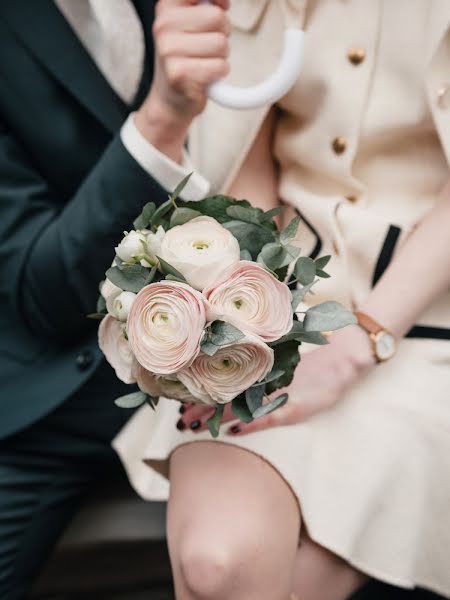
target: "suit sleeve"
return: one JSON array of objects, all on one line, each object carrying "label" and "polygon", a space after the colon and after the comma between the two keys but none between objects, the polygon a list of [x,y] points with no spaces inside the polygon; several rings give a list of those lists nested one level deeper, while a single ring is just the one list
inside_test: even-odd
[{"label": "suit sleeve", "polygon": [[67,342],[82,335],[96,325],[85,317],[95,309],[99,283],[114,257],[114,248],[146,202],[153,201],[158,205],[167,200],[167,193],[136,161],[126,150],[118,133],[112,140],[69,202],[60,199],[35,169],[24,151],[0,122],[0,294],[35,335]]}]

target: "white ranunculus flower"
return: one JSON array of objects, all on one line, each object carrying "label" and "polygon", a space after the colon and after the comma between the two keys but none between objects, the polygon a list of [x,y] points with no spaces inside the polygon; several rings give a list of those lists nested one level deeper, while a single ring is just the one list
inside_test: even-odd
[{"label": "white ranunculus flower", "polygon": [[135,262],[137,256],[144,254],[147,254],[147,239],[144,233],[133,230],[127,233],[120,243],[115,249],[116,255],[123,261],[127,263],[131,263]]},{"label": "white ranunculus flower", "polygon": [[157,375],[150,372],[145,369],[140,364],[136,362],[136,367],[134,373],[140,390],[154,397],[158,397],[162,396],[166,398],[183,402],[195,403],[199,401],[192,396],[188,389],[179,381],[176,375]]},{"label": "white ranunculus flower", "polygon": [[213,356],[201,353],[190,366],[177,374],[178,378],[194,396],[206,404],[212,405],[228,403],[255,383],[261,380],[272,370],[274,362],[274,353],[272,349],[258,338],[254,336],[247,336],[241,340],[223,347]]},{"label": "white ranunculus flower", "polygon": [[122,293],[122,289],[117,286],[111,282],[107,277],[103,283],[102,282],[101,289],[101,294],[106,302],[106,307],[109,314],[114,314],[113,301]]},{"label": "white ranunculus flower", "polygon": [[289,332],[293,325],[293,319],[291,302],[293,298],[287,285],[277,279],[259,264],[248,261],[240,261],[222,272],[213,285],[203,291],[214,312],[223,315],[223,319],[239,329],[257,336],[266,342],[275,341]]},{"label": "white ranunculus flower", "polygon": [[125,326],[111,315],[107,315],[101,321],[98,332],[99,346],[109,363],[114,369],[118,378],[126,384],[136,383],[136,379],[134,375],[135,365],[135,359],[128,342],[125,337]]},{"label": "white ranunculus flower", "polygon": [[201,291],[215,279],[220,271],[240,260],[240,250],[238,241],[233,235],[213,218],[205,216],[201,216],[193,219],[182,225],[174,227],[167,232],[162,240],[160,257],[179,271],[190,285]]},{"label": "white ranunculus flower", "polygon": [[127,291],[123,291],[117,296],[112,300],[111,305],[112,310],[108,312],[122,322],[126,322],[128,318],[129,313],[134,302],[136,298],[136,294]]},{"label": "white ranunculus flower", "polygon": [[163,375],[173,374],[191,364],[200,351],[200,346],[208,316],[208,303],[202,294],[184,283],[164,280],[144,287],[137,295],[130,312],[128,319],[127,331],[131,347],[139,363],[150,372]]},{"label": "white ranunculus flower", "polygon": [[[165,230],[161,225],[157,228],[156,232],[152,232],[147,230],[143,230],[142,233],[144,233],[146,238],[147,249],[146,253],[154,260],[154,264],[158,263],[157,262],[157,258],[160,254],[162,241],[165,235]],[[141,260],[141,265],[145,267],[150,267],[154,266],[144,259]]]}]

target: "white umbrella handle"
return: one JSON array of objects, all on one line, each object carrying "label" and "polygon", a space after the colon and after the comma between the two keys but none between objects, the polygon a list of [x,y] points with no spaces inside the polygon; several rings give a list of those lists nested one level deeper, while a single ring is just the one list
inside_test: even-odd
[{"label": "white umbrella handle", "polygon": [[[246,109],[257,108],[275,103],[291,89],[299,77],[303,61],[304,49],[304,32],[298,28],[287,28],[284,35],[284,48],[280,62],[275,72],[264,81],[253,86],[247,87],[234,86],[221,81],[216,82],[209,87],[208,94],[210,99],[223,106],[235,109]],[[201,0],[205,3],[210,3],[210,0]]]}]

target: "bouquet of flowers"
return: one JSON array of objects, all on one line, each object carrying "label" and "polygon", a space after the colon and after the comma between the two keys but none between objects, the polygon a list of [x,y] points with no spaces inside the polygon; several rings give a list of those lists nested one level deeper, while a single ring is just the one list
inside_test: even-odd
[{"label": "bouquet of flowers", "polygon": [[177,198],[188,181],[186,177],[163,205],[157,208],[154,203],[148,203],[116,249],[116,257],[101,286],[101,294],[95,316],[102,319],[99,329],[99,346],[121,381],[137,385],[139,390],[116,400],[119,406],[133,408],[147,402],[154,409],[160,398],[210,405],[216,409],[207,424],[214,438],[218,435],[225,404],[232,403],[232,410],[237,419],[249,422],[282,406],[289,399],[286,393],[274,397],[274,392],[289,385],[300,358],[300,343],[327,344],[327,339],[321,332],[334,330],[356,322],[354,315],[336,302],[331,301],[316,305],[301,314],[295,310],[319,279],[330,276],[323,270],[331,257],[327,256],[315,260],[300,256],[300,249],[292,243],[297,233],[298,219],[294,219],[282,232],[277,229],[274,218],[280,212],[279,208],[265,212],[246,201],[218,195],[196,202],[182,202]]}]

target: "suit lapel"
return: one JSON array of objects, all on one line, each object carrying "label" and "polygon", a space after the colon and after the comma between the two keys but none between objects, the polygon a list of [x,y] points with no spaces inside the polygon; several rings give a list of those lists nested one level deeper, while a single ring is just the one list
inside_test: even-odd
[{"label": "suit lapel", "polygon": [[7,0],[2,7],[1,12],[10,27],[23,44],[72,95],[112,133],[117,130],[127,113],[127,107],[115,93],[80,42],[68,23],[51,0],[42,0],[38,3],[27,0]]}]

